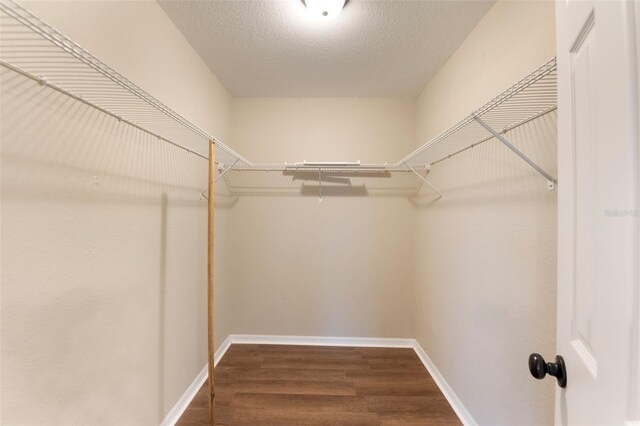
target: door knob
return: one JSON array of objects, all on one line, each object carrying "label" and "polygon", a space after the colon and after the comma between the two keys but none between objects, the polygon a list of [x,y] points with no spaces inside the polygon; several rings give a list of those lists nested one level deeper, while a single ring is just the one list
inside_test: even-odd
[{"label": "door knob", "polygon": [[539,353],[534,353],[529,356],[528,364],[530,372],[533,377],[537,379],[543,379],[548,374],[557,378],[558,387],[565,388],[567,384],[567,374],[565,364],[562,356],[558,355],[555,358],[555,363],[545,362],[544,358]]}]

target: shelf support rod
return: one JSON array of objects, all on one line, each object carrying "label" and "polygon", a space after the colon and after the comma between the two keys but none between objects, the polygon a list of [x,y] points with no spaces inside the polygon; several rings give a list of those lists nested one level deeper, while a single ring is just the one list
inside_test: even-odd
[{"label": "shelf support rod", "polygon": [[434,191],[439,194],[439,198],[443,198],[444,194],[442,193],[437,189],[429,182],[419,173],[405,162],[403,164],[413,172],[420,179],[425,183]]},{"label": "shelf support rod", "polygon": [[534,169],[543,176],[550,182],[557,185],[557,180],[539,166],[516,147],[507,140],[498,132],[490,126],[477,116],[474,116],[473,119],[478,123],[486,130],[507,147],[522,159]]},{"label": "shelf support rod", "polygon": [[[237,159],[236,160],[236,161],[224,170],[215,178],[214,183],[215,183],[221,178],[232,168],[241,160]],[[207,196],[208,188],[205,188],[201,193],[202,197],[208,200],[208,194]],[[227,186],[230,190],[228,183]],[[225,182],[226,184],[226,179]]]},{"label": "shelf support rod", "polygon": [[[424,185],[424,181],[421,180],[419,183],[417,188],[415,192],[415,196],[418,196],[421,190]],[[429,170],[427,169],[425,173],[420,176],[425,179],[428,174]]]},{"label": "shelf support rod", "polygon": [[236,159],[232,164],[225,169],[215,178],[215,182],[216,182],[221,178],[231,169],[239,162],[239,159]]}]

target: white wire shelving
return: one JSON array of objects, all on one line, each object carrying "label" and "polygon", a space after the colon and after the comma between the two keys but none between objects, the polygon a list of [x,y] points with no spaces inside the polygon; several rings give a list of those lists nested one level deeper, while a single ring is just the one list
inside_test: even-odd
[{"label": "white wire shelving", "polygon": [[557,181],[506,139],[507,132],[556,110],[556,60],[551,60],[501,94],[407,156],[396,163],[370,164],[330,162],[324,163],[253,163],[143,90],[67,37],[11,0],[0,0],[0,66],[66,95],[176,147],[187,151],[207,161],[207,143],[214,141],[216,148],[217,181],[223,180],[231,196],[252,195],[317,195],[359,195],[414,196],[428,190],[441,198],[442,194],[425,179],[433,166],[466,150],[496,138],[554,185]]},{"label": "white wire shelving", "polygon": [[496,138],[519,156],[548,180],[555,183],[556,179],[551,176],[510,143],[504,136],[507,132],[557,110],[557,67],[555,57],[489,102],[434,138],[400,161],[396,165],[426,165],[430,167],[464,151],[492,139]]}]

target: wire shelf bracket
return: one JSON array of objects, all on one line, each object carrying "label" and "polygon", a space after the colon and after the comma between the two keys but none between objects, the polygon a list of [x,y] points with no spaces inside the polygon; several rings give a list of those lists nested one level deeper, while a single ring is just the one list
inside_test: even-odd
[{"label": "wire shelf bracket", "polygon": [[396,166],[422,166],[427,169],[477,146],[494,139],[507,147],[547,180],[549,190],[554,190],[558,180],[534,161],[507,139],[507,133],[519,127],[539,119],[557,110],[557,67],[556,58],[552,59],[464,118],[427,142],[398,162]]},{"label": "wire shelf bracket", "polygon": [[540,174],[546,178],[548,182],[548,190],[554,190],[557,183],[557,179],[553,177],[538,165],[521,151],[507,140],[505,137],[483,121],[480,117],[474,115],[473,119],[490,133],[498,140],[528,164]]},{"label": "wire shelf bracket", "polygon": [[422,184],[423,183],[427,184],[430,188],[436,192],[439,196],[438,198],[443,198],[444,194],[437,189],[422,175],[409,165],[405,163],[402,163],[421,180],[420,184],[416,192],[416,194],[418,194],[421,188]]}]

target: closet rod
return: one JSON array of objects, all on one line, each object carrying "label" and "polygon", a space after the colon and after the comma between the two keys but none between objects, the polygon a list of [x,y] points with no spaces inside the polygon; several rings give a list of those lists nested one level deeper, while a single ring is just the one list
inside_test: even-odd
[{"label": "closet rod", "polygon": [[41,85],[46,86],[73,99],[91,107],[120,121],[155,137],[159,140],[170,144],[178,148],[182,149],[203,159],[208,161],[208,157],[186,147],[170,140],[142,126],[132,122],[87,100],[68,91],[54,84],[48,82],[44,79],[36,76],[26,71],[12,65],[3,60],[0,60],[0,65],[37,82]]},{"label": "closet rod", "polygon": [[[364,166],[356,168],[342,167],[320,167],[316,166],[296,167],[286,167],[276,163],[269,165],[262,164],[252,165],[249,162],[249,165],[241,165],[237,167],[232,167],[233,171],[268,172],[310,172],[319,170],[323,170],[325,172],[331,172],[376,173],[382,174],[391,172],[394,173],[410,173],[412,171],[394,166],[374,166],[370,167]],[[427,169],[424,165],[417,166],[413,165],[416,169]],[[228,163],[217,163],[226,167]]]}]

